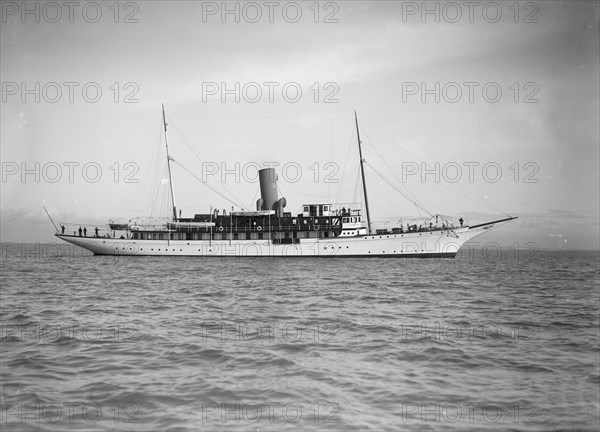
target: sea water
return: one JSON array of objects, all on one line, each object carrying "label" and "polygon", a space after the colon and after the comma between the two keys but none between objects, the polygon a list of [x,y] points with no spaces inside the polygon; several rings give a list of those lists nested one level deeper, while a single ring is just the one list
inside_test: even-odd
[{"label": "sea water", "polygon": [[3,244],[1,287],[1,430],[81,431],[296,430],[405,430],[409,431],[520,430],[526,431],[599,430],[599,279],[599,252],[516,250],[471,250],[454,259],[221,258],[92,256],[72,246]]}]

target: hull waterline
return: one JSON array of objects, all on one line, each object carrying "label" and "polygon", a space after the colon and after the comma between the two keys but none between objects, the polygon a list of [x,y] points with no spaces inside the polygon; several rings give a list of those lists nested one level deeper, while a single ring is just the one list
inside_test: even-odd
[{"label": "hull waterline", "polygon": [[297,244],[278,244],[269,240],[142,240],[71,236],[55,234],[60,239],[88,250],[97,255],[140,256],[187,256],[210,257],[389,257],[454,258],[463,244],[499,224],[515,218],[510,218],[475,226],[443,231],[429,231],[398,234],[367,235],[350,237],[303,239]]}]

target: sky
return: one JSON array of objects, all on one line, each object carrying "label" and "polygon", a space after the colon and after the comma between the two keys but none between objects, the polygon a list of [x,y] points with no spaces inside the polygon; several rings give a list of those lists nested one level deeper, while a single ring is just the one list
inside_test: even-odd
[{"label": "sky", "polygon": [[599,184],[600,114],[599,3],[590,1],[486,2],[405,2],[380,1],[292,2],[71,2],[2,2],[0,69],[2,83],[0,157],[2,162],[0,238],[4,242],[52,242],[54,230],[43,209],[44,205],[56,222],[93,226],[144,216],[164,217],[171,214],[161,104],[165,106],[175,201],[184,218],[213,209],[253,209],[259,193],[255,167],[276,167],[280,194],[287,199],[287,210],[297,214],[304,203],[324,202],[357,207],[363,202],[358,176],[358,155],[353,112],[358,114],[371,216],[378,227],[405,223],[425,214],[410,201],[417,201],[427,212],[463,218],[472,224],[514,216],[519,217],[476,240],[505,246],[534,244],[540,248],[599,249]]}]

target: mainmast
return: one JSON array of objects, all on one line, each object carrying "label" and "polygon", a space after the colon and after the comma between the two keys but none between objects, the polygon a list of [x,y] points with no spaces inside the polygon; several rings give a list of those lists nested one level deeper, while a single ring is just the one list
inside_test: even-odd
[{"label": "mainmast", "polygon": [[371,226],[369,209],[366,185],[364,171],[364,160],[362,156],[361,142],[360,138],[357,115],[355,110],[355,119],[357,136],[359,153],[361,174],[364,196],[366,213],[367,223],[367,233],[371,235]]},{"label": "mainmast", "polygon": [[167,126],[164,107],[164,104],[161,104],[162,106],[163,121],[164,127],[165,137],[165,141],[167,157],[167,163],[169,179],[170,191],[172,201],[173,205],[173,220],[177,222],[177,215],[175,202],[174,197],[172,178],[171,173],[171,169],[170,165],[171,159],[169,155],[168,143],[167,134]]}]

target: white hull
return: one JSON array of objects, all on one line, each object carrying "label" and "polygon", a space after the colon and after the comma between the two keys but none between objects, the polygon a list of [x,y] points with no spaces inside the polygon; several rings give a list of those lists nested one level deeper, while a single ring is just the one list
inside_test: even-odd
[{"label": "white hull", "polygon": [[[213,209],[207,214],[195,214],[193,219],[178,217],[174,198],[169,151],[167,140],[167,124],[163,105],[163,121],[173,219],[165,223],[164,218],[136,218],[128,224],[108,223],[114,237],[98,237],[99,228],[95,228],[96,237],[81,236],[82,228],[78,228],[79,236],[73,235],[55,234],[61,239],[99,255],[142,256],[260,257],[454,257],[464,243],[500,223],[514,219],[510,217],[473,226],[463,226],[464,220],[459,218],[460,228],[455,228],[455,223],[442,217],[440,230],[438,223],[440,215],[434,215],[427,211],[430,218],[417,228],[415,221],[403,232],[403,227],[393,228],[391,234],[388,229],[375,230],[376,234],[367,234],[372,228],[369,212],[359,129],[356,113],[355,118],[366,221],[362,219],[361,209],[343,207],[335,209],[331,203],[307,203],[302,206],[302,213],[292,216],[292,212],[285,212],[286,199],[278,196],[277,177],[274,167],[259,169],[260,197],[256,202],[256,211],[244,210],[219,213],[218,209]],[[116,232],[125,234],[128,238],[114,238]],[[63,234],[67,227],[61,225]]]},{"label": "white hull", "polygon": [[476,236],[493,227],[495,222],[471,228],[467,227],[455,229],[451,231],[430,231],[395,234],[369,235],[353,237],[319,238],[302,239],[296,244],[275,244],[267,240],[177,240],[142,240],[68,236],[56,234],[60,239],[91,251],[96,255],[142,256],[257,257],[428,257],[454,257],[462,245]]}]

